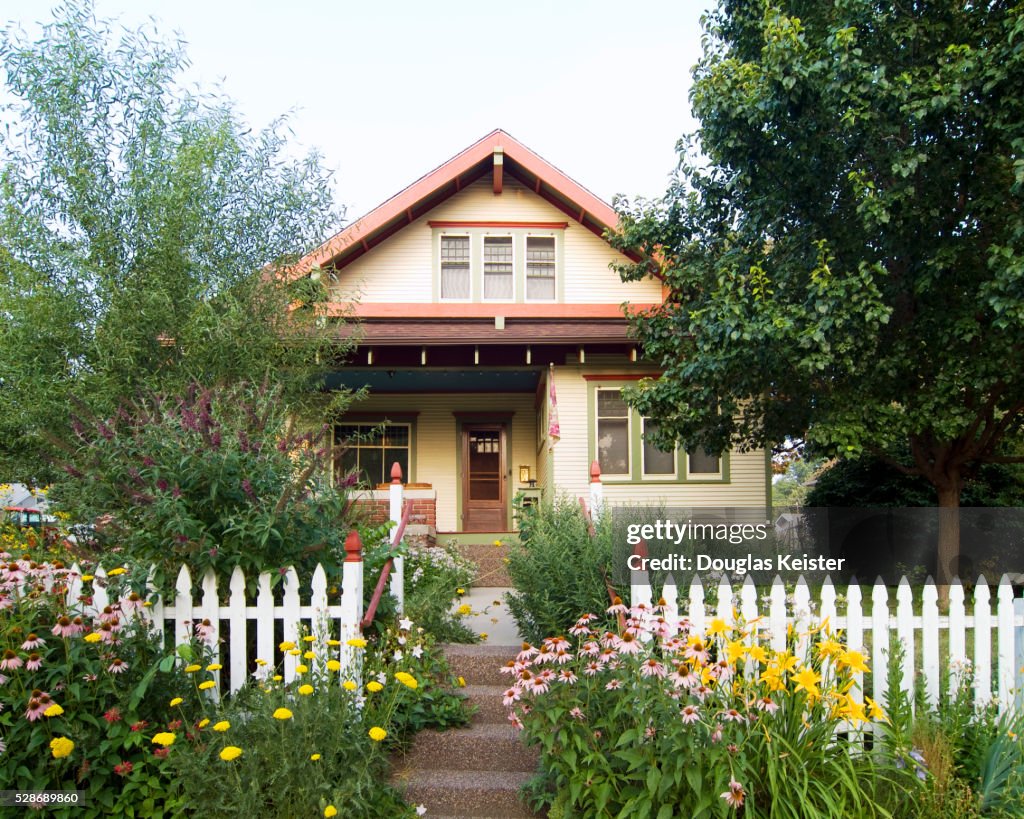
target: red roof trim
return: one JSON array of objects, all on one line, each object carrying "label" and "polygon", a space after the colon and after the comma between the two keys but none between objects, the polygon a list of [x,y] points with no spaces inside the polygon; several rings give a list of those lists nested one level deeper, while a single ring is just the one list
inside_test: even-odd
[{"label": "red roof trim", "polygon": [[[361,244],[364,252],[374,243],[377,233],[387,228],[392,221],[403,216],[407,210],[415,213],[423,200],[433,197],[450,185],[458,191],[465,181],[461,177],[475,166],[493,158],[496,149],[501,149],[502,155],[538,179],[536,187],[539,193],[573,218],[586,216],[589,230],[613,228],[619,223],[617,215],[612,207],[502,130],[496,129],[380,205],[300,260],[290,273],[294,276],[302,275],[315,265],[327,265],[351,246]],[[442,199],[452,194],[442,192]],[[558,195],[546,190],[545,185]]]},{"label": "red roof trim", "polygon": [[[364,302],[360,303],[332,303],[326,306],[327,314],[331,316],[350,316],[363,319],[374,318],[408,319],[431,318],[437,319],[466,318],[492,319],[496,317],[541,319],[548,318],[570,318],[625,319],[621,304],[585,304],[530,302],[524,303],[506,303],[424,302],[408,303]],[[659,305],[652,303],[629,303],[631,311],[653,309]]]},{"label": "red roof trim", "polygon": [[487,228],[515,228],[538,229],[568,229],[568,222],[522,221],[469,221],[447,220],[431,220],[426,223],[432,228],[468,228],[472,227]]}]

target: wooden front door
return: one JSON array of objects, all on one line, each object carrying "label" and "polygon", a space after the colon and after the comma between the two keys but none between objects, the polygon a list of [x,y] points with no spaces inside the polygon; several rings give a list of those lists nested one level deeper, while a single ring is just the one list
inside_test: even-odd
[{"label": "wooden front door", "polygon": [[508,528],[506,444],[506,429],[504,423],[464,424],[462,434],[462,531],[491,532],[502,532]]}]

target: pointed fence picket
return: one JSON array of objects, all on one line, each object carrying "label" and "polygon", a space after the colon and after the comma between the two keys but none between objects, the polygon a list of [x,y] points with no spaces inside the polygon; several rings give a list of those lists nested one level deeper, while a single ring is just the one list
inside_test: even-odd
[{"label": "pointed fence picket", "polygon": [[[708,608],[727,623],[733,623],[738,612],[751,630],[745,639],[752,644],[755,632],[766,632],[773,650],[785,649],[789,627],[799,634],[816,625],[841,634],[842,643],[870,657],[872,698],[884,707],[889,699],[887,665],[894,645],[902,647],[901,689],[912,697],[920,681],[928,704],[937,705],[941,692],[957,689],[965,665],[973,668],[973,698],[978,706],[995,701],[1001,713],[1021,702],[1024,685],[1024,597],[1015,596],[1010,578],[1004,575],[998,584],[994,611],[989,587],[982,575],[974,586],[972,615],[966,614],[964,585],[956,578],[949,588],[948,614],[940,613],[937,588],[930,578],[921,590],[919,603],[915,603],[913,588],[907,578],[900,579],[893,602],[888,588],[879,580],[868,589],[854,582],[845,589],[845,600],[840,603],[839,592],[828,577],[822,585],[816,604],[803,577],[796,583],[791,597],[779,576],[761,595],[749,576],[743,579],[736,608],[729,577],[691,578],[687,599],[681,598],[675,577],[669,574],[661,594],[666,603],[664,617],[672,624],[687,620],[695,630],[705,630]],[[652,593],[647,572],[636,571],[632,577],[633,600],[650,601]],[[850,694],[857,702],[864,703],[864,673],[856,673]],[[709,602],[705,595],[705,581],[718,598]],[[810,649],[806,642],[797,646],[798,655]],[[968,639],[973,645],[973,659],[968,663]],[[870,599],[870,612],[864,605]]]}]

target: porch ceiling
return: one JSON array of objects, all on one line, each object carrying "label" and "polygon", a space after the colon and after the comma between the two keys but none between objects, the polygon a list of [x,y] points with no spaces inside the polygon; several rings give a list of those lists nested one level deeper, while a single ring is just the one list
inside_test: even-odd
[{"label": "porch ceiling", "polygon": [[504,369],[458,368],[421,368],[348,368],[328,374],[325,379],[325,386],[329,389],[359,389],[366,386],[374,394],[390,393],[534,393],[537,389],[542,367]]}]

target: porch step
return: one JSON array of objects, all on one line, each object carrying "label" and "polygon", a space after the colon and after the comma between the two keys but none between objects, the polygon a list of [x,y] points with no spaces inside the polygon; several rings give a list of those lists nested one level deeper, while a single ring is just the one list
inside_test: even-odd
[{"label": "porch step", "polygon": [[509,546],[507,541],[502,541],[502,546],[495,546],[492,541],[487,543],[471,544],[459,544],[458,549],[462,555],[476,564],[478,568],[473,584],[479,587],[508,587],[512,585],[508,570]]},{"label": "porch step", "polygon": [[519,652],[520,645],[450,645],[443,646],[452,674],[465,678],[466,686],[462,691],[477,709],[469,727],[444,731],[423,731],[418,734],[409,752],[398,762],[392,782],[404,791],[405,799],[413,805],[425,805],[428,816],[455,819],[470,817],[490,817],[494,819],[535,819],[538,815],[527,808],[519,796],[519,788],[537,773],[538,753],[525,746],[507,720],[507,712],[501,701],[502,693],[508,686],[508,676],[498,673],[498,667]]}]

